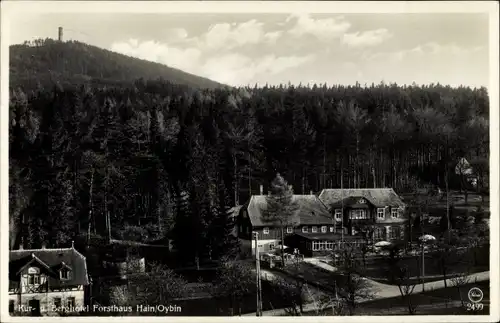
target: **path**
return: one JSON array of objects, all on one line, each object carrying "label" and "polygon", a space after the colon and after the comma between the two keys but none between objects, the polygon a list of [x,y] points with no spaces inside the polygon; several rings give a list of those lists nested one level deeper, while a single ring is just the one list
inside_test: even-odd
[{"label": "path", "polygon": [[[374,288],[377,292],[376,298],[386,298],[400,296],[400,292],[398,286],[381,283],[368,278],[366,279]],[[424,284],[416,284],[414,294],[422,292],[425,290],[431,290],[440,289],[445,287],[443,279],[438,281],[428,282]],[[330,265],[313,258],[308,258],[303,260],[312,265],[331,272],[335,272],[337,269]],[[489,271],[483,271],[485,272],[480,272],[469,275],[471,282],[476,282],[488,280],[490,279]],[[452,279],[446,279],[447,286],[453,286]]]},{"label": "path", "polygon": [[[371,284],[375,293],[374,299],[380,299],[398,297],[401,295],[398,287],[397,286],[380,283],[367,278],[366,280]],[[423,284],[416,284],[413,294],[423,293],[423,287],[425,287],[425,291],[440,289],[445,288],[443,280],[431,282]],[[330,272],[335,272],[336,268],[317,259],[311,258],[306,258],[304,261],[314,266]],[[475,282],[485,281],[490,279],[490,275],[489,271],[470,274],[470,282]],[[276,310],[264,311],[262,316],[279,316],[286,315],[285,309],[274,309]],[[277,274],[267,270],[261,270],[263,278],[269,279],[273,279]],[[317,310],[317,306],[313,303],[309,303],[304,306],[304,312],[313,312]],[[324,293],[318,289],[309,285],[309,288],[319,295]],[[447,279],[447,286],[452,286],[451,279]],[[249,313],[242,316],[256,316],[256,313]],[[367,300],[361,300],[360,303],[372,300],[365,299]],[[286,276],[283,274],[279,274],[282,277]],[[330,307],[321,309],[324,310]]]}]

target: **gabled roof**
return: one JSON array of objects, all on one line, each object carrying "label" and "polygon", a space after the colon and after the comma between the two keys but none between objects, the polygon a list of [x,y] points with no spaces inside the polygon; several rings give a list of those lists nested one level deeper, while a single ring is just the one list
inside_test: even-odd
[{"label": "gabled roof", "polygon": [[[19,277],[18,272],[34,261],[41,263],[41,266],[50,271],[49,280],[49,285],[53,287],[73,285],[88,285],[89,283],[86,260],[83,255],[73,248],[64,248],[62,249],[42,249],[20,250],[11,250],[9,261],[9,280],[14,281],[19,281]],[[60,281],[59,277],[58,270],[66,266],[71,269],[71,276],[69,280]]]},{"label": "gabled roof", "polygon": [[[350,197],[346,197],[342,200],[340,200],[333,204],[334,205],[341,205],[354,207],[359,208],[367,208],[373,204],[367,199],[361,196],[348,196]],[[359,202],[363,198],[366,202],[364,204]]]},{"label": "gabled roof", "polygon": [[377,207],[395,206],[400,207],[405,207],[405,204],[392,188],[373,188],[371,189],[325,189],[320,193],[319,198],[324,204],[330,207],[339,203],[344,199],[351,197],[364,197],[372,204]]},{"label": "gabled roof", "polygon": [[[333,220],[326,206],[314,195],[293,195],[293,201],[298,204],[298,209],[292,217],[290,221],[297,225],[331,224]],[[274,225],[270,221],[266,221],[263,217],[264,210],[266,209],[267,203],[267,195],[253,195],[248,203],[247,210],[249,218],[253,226],[257,226]]]},{"label": "gabled roof", "polygon": [[32,255],[29,255],[18,260],[15,264],[19,265],[19,269],[15,268],[18,270],[12,272],[16,275],[18,275],[24,270],[35,263],[39,265],[46,272],[51,275],[55,274],[55,271],[47,264],[39,258],[33,253],[30,254]]}]

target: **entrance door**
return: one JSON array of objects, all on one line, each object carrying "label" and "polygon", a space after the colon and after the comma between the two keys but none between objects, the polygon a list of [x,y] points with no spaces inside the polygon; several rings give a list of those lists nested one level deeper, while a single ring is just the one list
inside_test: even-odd
[{"label": "entrance door", "polygon": [[41,316],[40,307],[40,301],[38,300],[29,300],[29,303],[28,303],[31,310],[31,316]]}]

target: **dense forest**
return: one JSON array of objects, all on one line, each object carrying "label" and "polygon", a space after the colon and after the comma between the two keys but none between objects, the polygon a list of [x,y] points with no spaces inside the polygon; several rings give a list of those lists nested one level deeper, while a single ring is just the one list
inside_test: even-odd
[{"label": "dense forest", "polygon": [[489,151],[489,101],[486,89],[454,88],[439,85],[419,86],[378,85],[364,86],[330,86],[324,85],[201,89],[160,80],[139,80],[132,83],[111,86],[85,84],[73,86],[58,84],[49,87],[39,84],[34,89],[13,86],[10,91],[9,141],[11,246],[19,244],[21,236],[26,247],[38,247],[43,241],[50,246],[63,245],[78,236],[109,236],[132,240],[149,241],[169,237],[186,258],[218,258],[236,246],[229,233],[232,229],[231,207],[245,202],[251,194],[258,194],[260,184],[266,190],[278,171],[293,186],[296,194],[341,186],[353,188],[392,187],[399,193],[410,192],[429,183],[444,188],[463,188],[454,171],[459,158],[466,157],[480,176],[477,189],[486,194]]},{"label": "dense forest", "polygon": [[39,84],[45,85],[50,84],[55,80],[64,85],[69,84],[79,84],[84,83],[102,85],[114,85],[126,83],[131,83],[138,78],[153,79],[162,78],[174,83],[206,88],[218,88],[224,86],[219,83],[160,64],[127,56],[76,41],[62,42],[50,39],[38,39],[22,44],[10,46],[10,85],[14,87],[20,86],[24,88],[36,89]]}]

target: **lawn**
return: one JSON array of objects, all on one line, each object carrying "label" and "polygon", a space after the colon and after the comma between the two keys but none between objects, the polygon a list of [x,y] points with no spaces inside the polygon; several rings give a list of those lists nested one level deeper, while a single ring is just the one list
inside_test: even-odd
[{"label": "lawn", "polygon": [[[489,281],[468,284],[464,286],[459,294],[457,289],[450,287],[411,295],[412,303],[416,308],[416,315],[462,315],[466,314],[481,315],[488,315],[490,303],[489,286]],[[408,315],[407,303],[399,296],[390,298],[382,299],[361,303],[355,311],[355,315]],[[481,302],[484,306],[483,310],[475,312],[468,311],[461,306],[460,295],[468,303],[467,292],[473,287],[478,287],[484,292],[484,298]],[[331,309],[322,311],[319,315],[331,315]],[[315,313],[308,313],[305,315],[318,315]]]},{"label": "lawn", "polygon": [[[454,274],[466,272],[473,273],[485,271],[489,271],[489,246],[485,245],[476,249],[475,254],[472,249],[464,251],[462,255],[447,254],[446,266],[447,276],[451,276]],[[383,283],[390,284],[387,263],[383,258],[368,258],[366,264],[366,268],[363,269],[364,276]],[[425,262],[424,260],[426,281],[434,281],[442,279],[442,270],[440,264],[440,252],[431,251],[425,254]],[[418,255],[416,256],[409,256],[404,258],[400,261],[400,265],[408,267],[410,271],[410,276],[416,279],[421,276],[422,264],[421,266],[422,257]]]},{"label": "lawn", "polygon": [[[460,295],[457,288],[449,287],[412,295],[412,303],[417,306],[416,315],[442,315],[465,314],[472,313],[461,307],[460,296],[465,302],[469,302],[467,294],[471,287],[478,287],[484,292],[484,300],[480,303],[484,304],[484,310],[473,313],[476,315],[488,315],[490,298],[489,291],[490,281],[481,282],[468,284],[461,288]],[[376,300],[360,304],[360,314],[367,315],[387,315],[408,314],[406,302],[400,297]]]},{"label": "lawn", "polygon": [[334,287],[336,282],[341,278],[340,275],[324,270],[306,262],[300,263],[298,270],[292,267],[286,268],[285,272],[293,277],[297,278],[302,279],[308,283],[320,289],[328,291],[334,291]]}]

